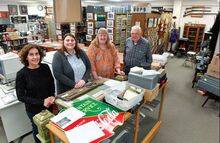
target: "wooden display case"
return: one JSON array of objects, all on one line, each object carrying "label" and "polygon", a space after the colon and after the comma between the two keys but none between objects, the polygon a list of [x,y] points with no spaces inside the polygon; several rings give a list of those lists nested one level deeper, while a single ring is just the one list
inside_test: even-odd
[{"label": "wooden display case", "polygon": [[159,27],[161,14],[159,13],[133,13],[132,16],[131,23],[132,27],[134,25],[139,25],[141,27],[142,31],[142,33],[143,37],[147,38],[151,46],[151,49],[157,45],[158,44],[157,42],[159,37],[158,36],[158,32],[160,31]]},{"label": "wooden display case", "polygon": [[147,37],[149,35],[148,30],[154,28],[154,29],[157,28],[160,21],[159,19],[160,19],[161,14],[157,13],[133,13],[132,16],[131,25],[139,25],[141,27],[143,36]]},{"label": "wooden display case", "polygon": [[202,41],[203,39],[204,32],[205,28],[205,24],[185,24],[184,27],[183,37],[188,38],[189,40],[189,50],[196,52],[198,52]]}]

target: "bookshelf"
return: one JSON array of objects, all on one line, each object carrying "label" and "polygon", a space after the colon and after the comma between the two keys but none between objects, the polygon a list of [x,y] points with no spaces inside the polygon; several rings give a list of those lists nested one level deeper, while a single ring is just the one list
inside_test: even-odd
[{"label": "bookshelf", "polygon": [[64,35],[67,33],[70,33],[74,35],[78,41],[79,43],[83,43],[86,44],[87,25],[86,12],[86,7],[82,7],[82,20],[81,22],[65,23],[56,23],[56,30],[57,38],[58,40],[62,40]]},{"label": "bookshelf", "polygon": [[185,24],[184,27],[183,37],[188,38],[189,40],[189,50],[196,52],[198,52],[203,39],[204,32],[205,28],[205,24]]},{"label": "bookshelf", "polygon": [[63,24],[65,23],[56,23],[56,32],[58,41],[63,39],[63,38],[66,33],[70,33],[70,24],[68,23]]},{"label": "bookshelf", "polygon": [[26,46],[24,45],[28,44],[27,38],[14,38],[16,39],[11,39],[6,41],[6,43],[8,47],[8,51],[17,50],[18,51],[24,47],[22,46]]}]

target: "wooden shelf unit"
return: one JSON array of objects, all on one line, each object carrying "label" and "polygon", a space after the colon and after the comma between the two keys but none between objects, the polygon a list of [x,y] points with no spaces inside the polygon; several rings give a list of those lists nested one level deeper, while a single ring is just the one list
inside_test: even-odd
[{"label": "wooden shelf unit", "polygon": [[159,23],[157,22],[159,21],[156,21],[158,24],[154,26],[154,25],[151,27],[149,27],[148,22],[149,18],[153,18],[153,23],[156,18],[158,18],[156,19],[160,18],[161,14],[157,13],[133,13],[132,16],[132,20],[131,24],[134,25],[138,23],[139,21],[140,23],[140,28],[141,26],[143,36],[147,37],[149,34],[147,33],[149,29],[156,28]]},{"label": "wooden shelf unit", "polygon": [[160,23],[160,19],[161,15],[160,13],[133,13],[132,16],[131,24],[132,26],[135,25],[140,25],[140,26],[142,30],[142,36],[148,39],[148,40],[150,44],[152,49],[156,44],[157,46],[158,32],[158,27]]},{"label": "wooden shelf unit", "polygon": [[6,43],[8,47],[8,51],[16,50],[17,51],[21,50],[23,47],[24,46],[27,44],[28,44],[27,38],[15,38],[17,39],[6,40]]},{"label": "wooden shelf unit", "polygon": [[183,37],[188,38],[189,40],[189,50],[196,52],[198,52],[202,41],[203,39],[204,32],[205,28],[205,24],[185,24],[184,27]]},{"label": "wooden shelf unit", "polygon": [[91,41],[95,38],[97,33],[100,27],[101,28],[106,28],[106,12],[98,12],[100,13],[95,12],[91,13],[93,12],[89,12],[88,14],[87,12],[87,33],[86,42],[87,40],[89,45]]},{"label": "wooden shelf unit", "polygon": [[113,40],[114,44],[118,47],[119,51],[119,52],[123,52],[124,48],[124,44],[127,38],[130,37],[131,23],[131,19],[132,15],[130,14],[125,13],[121,13],[121,14],[118,13],[116,14],[115,15],[114,32]]}]

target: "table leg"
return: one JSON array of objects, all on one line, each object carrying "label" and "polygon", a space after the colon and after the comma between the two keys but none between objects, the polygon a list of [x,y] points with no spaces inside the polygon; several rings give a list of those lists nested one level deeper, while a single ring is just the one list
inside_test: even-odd
[{"label": "table leg", "polygon": [[49,131],[50,139],[50,143],[55,143],[54,137],[53,133]]},{"label": "table leg", "polygon": [[138,134],[139,128],[140,112],[140,107],[136,112],[135,126],[134,140],[134,143],[137,143]]}]

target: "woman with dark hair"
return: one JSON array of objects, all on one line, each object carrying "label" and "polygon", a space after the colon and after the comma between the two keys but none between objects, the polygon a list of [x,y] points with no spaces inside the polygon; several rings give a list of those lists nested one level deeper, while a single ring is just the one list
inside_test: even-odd
[{"label": "woman with dark hair", "polygon": [[91,66],[88,58],[86,54],[83,50],[78,47],[78,44],[76,38],[71,34],[69,33],[64,36],[62,48],[54,54],[52,65],[53,72],[56,79],[57,89],[57,93],[59,94],[69,90],[73,88],[79,88],[83,87],[90,77]]},{"label": "woman with dark hair", "polygon": [[38,133],[37,127],[34,123],[33,121],[33,117],[40,112],[45,109],[52,111],[52,106],[51,106],[54,102],[55,91],[54,80],[51,72],[48,65],[44,64],[41,63],[42,59],[45,55],[41,48],[39,46],[35,45],[27,44],[29,45],[24,46],[19,53],[20,60],[24,65],[24,66],[21,70],[17,72],[16,81],[16,90],[17,96],[19,101],[24,102],[26,110],[26,112],[32,124],[32,130],[34,138],[36,143],[40,143],[40,142],[36,136]]}]

